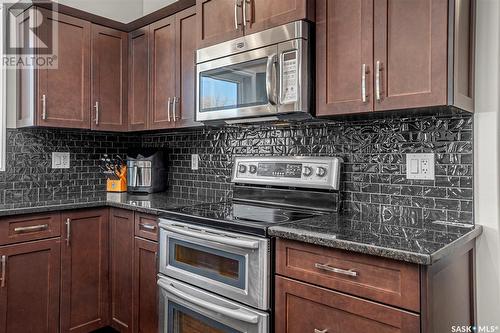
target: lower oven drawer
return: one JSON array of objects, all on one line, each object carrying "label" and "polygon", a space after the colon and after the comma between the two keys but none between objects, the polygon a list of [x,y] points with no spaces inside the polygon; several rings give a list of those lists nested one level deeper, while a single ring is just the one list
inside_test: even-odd
[{"label": "lower oven drawer", "polygon": [[160,332],[165,333],[269,333],[269,314],[242,305],[228,300],[221,297],[167,277],[159,276],[158,280],[160,304],[159,303],[160,323]]},{"label": "lower oven drawer", "polygon": [[227,298],[265,311],[269,309],[270,277],[269,239],[234,233],[162,219],[160,223],[160,253],[159,272],[164,275],[199,287]]}]

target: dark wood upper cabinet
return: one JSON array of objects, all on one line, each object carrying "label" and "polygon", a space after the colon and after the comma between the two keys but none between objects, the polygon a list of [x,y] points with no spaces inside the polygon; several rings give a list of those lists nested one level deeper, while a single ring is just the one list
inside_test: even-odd
[{"label": "dark wood upper cabinet", "polygon": [[314,21],[315,17],[315,0],[241,0],[246,2],[241,10],[245,10],[244,17],[247,21],[245,28],[245,34],[249,34],[264,30],[291,22],[304,19]]},{"label": "dark wood upper cabinet", "polygon": [[128,37],[127,33],[112,29],[96,25],[92,25],[92,123],[92,129],[96,130],[117,131],[128,131],[127,106],[128,99],[127,92],[127,84],[128,78],[127,74],[128,62]]},{"label": "dark wood upper cabinet", "polygon": [[128,92],[128,107],[129,131],[140,131],[148,129],[149,123],[149,115],[150,101],[149,90],[150,86],[149,81],[149,26],[129,33],[129,69]]},{"label": "dark wood upper cabinet", "polygon": [[133,300],[134,308],[134,332],[143,333],[158,332],[158,288],[156,283],[157,269],[157,262],[158,244],[141,238],[136,237],[134,251],[134,266],[133,270],[134,274]]},{"label": "dark wood upper cabinet", "polygon": [[317,83],[316,87],[317,111],[317,116],[333,114],[366,112],[373,110],[373,0],[316,0],[317,11],[316,16],[316,71]]},{"label": "dark wood upper cabinet", "polygon": [[195,122],[195,96],[196,88],[195,53],[197,48],[196,39],[192,37],[195,35],[197,23],[196,16],[196,8],[192,7],[176,14],[176,59],[177,63],[176,70],[176,102],[174,111],[175,117],[176,127],[187,127],[200,126],[203,124]]},{"label": "dark wood upper cabinet", "polygon": [[149,129],[163,129],[175,127],[172,116],[173,100],[176,94],[176,82],[175,78],[176,68],[176,46],[175,17],[174,16],[158,21],[150,26],[150,53],[151,75],[151,105]]},{"label": "dark wood upper cabinet", "polygon": [[[30,16],[36,20],[40,19],[38,31],[44,40],[53,45],[58,45],[57,58],[57,69],[22,69],[18,71],[18,104],[17,127],[24,127],[36,126],[53,127],[79,128],[86,129],[90,128],[90,40],[91,26],[89,22],[62,14],[55,15],[51,11],[37,8],[43,17],[36,16],[34,8],[29,10],[18,18],[18,29],[24,31],[24,36],[28,35]],[[49,28],[52,23],[56,25],[58,33],[57,44],[53,39]]]},{"label": "dark wood upper cabinet", "polygon": [[109,322],[109,276],[108,272],[109,252],[108,244],[109,236],[109,209],[96,209],[71,212],[63,214],[63,228],[61,250],[62,254],[61,291],[61,332],[89,332],[107,326]]},{"label": "dark wood upper cabinet", "polygon": [[0,258],[5,261],[5,279],[0,282],[0,332],[31,332],[50,333],[59,331],[60,273],[60,238],[38,241],[0,247]]},{"label": "dark wood upper cabinet", "polygon": [[134,236],[134,211],[111,208],[110,211],[110,274],[111,298],[110,304],[111,326],[122,333],[132,332],[132,314],[133,309],[132,298],[133,276]]},{"label": "dark wood upper cabinet", "polygon": [[204,47],[243,36],[244,33],[242,23],[242,11],[241,0],[196,0],[197,11],[198,47]]},{"label": "dark wood upper cabinet", "polygon": [[447,104],[447,97],[448,27],[448,0],[374,0],[374,19],[375,29],[374,40],[375,76],[380,75],[380,97],[376,96],[375,107],[377,111],[429,106]]}]

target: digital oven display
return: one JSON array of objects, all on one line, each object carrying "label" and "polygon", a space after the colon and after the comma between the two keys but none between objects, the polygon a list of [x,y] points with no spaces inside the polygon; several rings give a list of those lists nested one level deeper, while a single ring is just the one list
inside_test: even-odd
[{"label": "digital oven display", "polygon": [[259,163],[258,168],[257,175],[263,177],[274,177],[297,178],[301,178],[302,170],[302,164],[296,163],[292,164],[290,163]]}]

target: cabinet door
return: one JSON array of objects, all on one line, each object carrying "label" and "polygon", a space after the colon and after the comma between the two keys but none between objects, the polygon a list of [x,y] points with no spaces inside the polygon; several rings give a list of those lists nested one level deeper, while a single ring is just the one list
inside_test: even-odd
[{"label": "cabinet door", "polygon": [[317,100],[317,116],[373,111],[372,77],[373,69],[373,0],[317,0],[316,44],[316,59],[317,67],[316,78]]},{"label": "cabinet door", "polygon": [[195,114],[195,81],[196,77],[195,66],[195,53],[197,46],[196,41],[193,37],[196,30],[196,8],[192,7],[176,14],[176,48],[177,52],[176,57],[177,62],[176,71],[176,76],[177,82],[176,86],[177,92],[176,94],[177,102],[173,111],[175,115],[176,127],[186,127],[199,126],[202,124],[194,122]]},{"label": "cabinet door", "polygon": [[49,25],[55,23],[58,29],[58,69],[39,70],[38,81],[37,125],[41,126],[76,128],[90,129],[90,40],[91,26],[89,22],[61,14],[54,15],[51,11],[40,9],[44,17],[40,27],[42,35],[49,36]]},{"label": "cabinet door", "polygon": [[447,104],[447,51],[448,23],[447,0],[375,0],[374,13],[375,77],[380,74],[380,97],[376,92],[375,110],[387,110],[430,106]]},{"label": "cabinet door", "polygon": [[314,21],[314,10],[315,0],[275,0],[271,1],[267,0],[245,0],[244,7],[245,13],[244,18],[246,19],[245,34],[249,34],[275,27],[295,21],[300,20],[306,20]]},{"label": "cabinet door", "polygon": [[127,108],[127,69],[128,37],[126,33],[97,25],[92,25],[92,122],[92,130],[126,131],[128,129]]},{"label": "cabinet door", "polygon": [[151,38],[150,51],[151,75],[151,96],[152,108],[150,114],[150,129],[160,129],[171,128],[175,126],[172,114],[172,102],[176,92],[176,80],[175,76],[176,70],[176,45],[175,22],[175,16],[171,16],[152,24],[150,27]]},{"label": "cabinet door", "polygon": [[157,270],[157,261],[158,243],[149,241],[137,237],[135,238],[134,261],[134,286],[133,290],[134,294],[134,332],[143,333],[158,332],[158,297],[156,280]]},{"label": "cabinet door", "polygon": [[242,19],[242,0],[196,0],[197,13],[198,45],[200,48],[226,41],[243,36]]},{"label": "cabinet door", "polygon": [[276,315],[275,322],[276,333],[332,332],[363,333],[367,332],[388,333],[420,333],[420,316],[415,314],[368,301],[362,299],[277,276],[276,281]]},{"label": "cabinet door", "polygon": [[98,209],[72,212],[63,215],[63,240],[62,247],[61,326],[61,332],[87,332],[104,327],[109,324],[108,316],[109,312],[108,281],[108,261],[109,257],[108,246],[109,225],[108,218],[108,209]]},{"label": "cabinet door", "polygon": [[111,303],[111,325],[121,333],[132,332],[132,301],[133,273],[132,269],[133,265],[134,237],[134,214],[132,211],[112,208],[110,211],[110,267]]},{"label": "cabinet door", "polygon": [[60,262],[60,238],[0,247],[0,257],[5,261],[4,270],[0,268],[1,276],[5,276],[0,285],[0,331],[8,333],[29,332],[43,332],[50,333],[59,331]]},{"label": "cabinet door", "polygon": [[128,96],[129,100],[128,104],[129,108],[128,116],[129,122],[129,130],[136,131],[146,130],[148,128],[149,106],[149,26],[135,31],[129,34],[129,75]]}]

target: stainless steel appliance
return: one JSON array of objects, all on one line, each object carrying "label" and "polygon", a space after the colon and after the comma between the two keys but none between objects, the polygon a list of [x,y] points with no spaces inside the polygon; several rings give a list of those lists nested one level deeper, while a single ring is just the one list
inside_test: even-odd
[{"label": "stainless steel appliance", "polygon": [[128,192],[137,193],[152,193],[165,191],[167,187],[167,156],[165,151],[159,150],[143,150],[139,152],[129,153],[127,157],[127,186]]},{"label": "stainless steel appliance", "polygon": [[309,23],[300,21],[273,28],[213,46],[197,50],[197,76],[196,121],[214,124],[227,124],[285,119],[303,119],[310,118],[310,106],[312,78],[312,68],[310,64]]},{"label": "stainless steel appliance", "polygon": [[341,159],[328,157],[276,157],[272,158],[236,158],[233,170],[234,193],[231,201],[208,203],[176,209],[163,214],[160,218],[159,288],[160,292],[160,319],[161,333],[190,333],[189,326],[203,327],[205,332],[269,332],[272,288],[272,245],[267,233],[268,226],[309,218],[319,215],[338,211],[339,179]]}]

